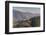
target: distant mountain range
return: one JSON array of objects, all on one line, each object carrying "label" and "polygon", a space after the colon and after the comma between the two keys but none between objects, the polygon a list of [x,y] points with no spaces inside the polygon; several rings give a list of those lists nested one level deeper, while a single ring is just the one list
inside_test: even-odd
[{"label": "distant mountain range", "polygon": [[16,21],[20,21],[25,19],[26,20],[36,16],[40,16],[40,14],[31,13],[27,12],[22,12],[15,10],[13,10],[13,17],[17,18],[16,19]]}]

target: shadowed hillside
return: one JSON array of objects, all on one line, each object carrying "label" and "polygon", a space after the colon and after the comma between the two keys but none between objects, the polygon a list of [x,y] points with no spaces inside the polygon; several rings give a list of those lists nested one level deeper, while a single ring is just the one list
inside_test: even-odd
[{"label": "shadowed hillside", "polygon": [[40,25],[40,16],[35,16],[37,17],[33,17],[28,20],[24,20],[15,22],[13,26],[14,28],[23,27],[39,27]]},{"label": "shadowed hillside", "polygon": [[32,27],[40,27],[40,16],[37,16],[30,19],[32,19]]}]

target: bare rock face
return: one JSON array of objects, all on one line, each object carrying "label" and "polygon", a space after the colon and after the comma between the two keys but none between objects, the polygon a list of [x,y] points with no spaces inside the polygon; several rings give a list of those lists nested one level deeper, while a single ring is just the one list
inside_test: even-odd
[{"label": "bare rock face", "polygon": [[30,20],[22,20],[24,21],[19,21],[15,23],[14,23],[13,27],[15,28],[22,27],[31,27],[31,23],[32,24]]}]

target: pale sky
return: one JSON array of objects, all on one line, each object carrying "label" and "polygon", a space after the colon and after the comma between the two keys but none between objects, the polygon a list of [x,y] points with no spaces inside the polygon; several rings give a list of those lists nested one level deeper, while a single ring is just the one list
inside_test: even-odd
[{"label": "pale sky", "polygon": [[40,14],[40,8],[28,7],[13,7],[14,10],[17,10],[21,12],[25,12],[36,13]]}]

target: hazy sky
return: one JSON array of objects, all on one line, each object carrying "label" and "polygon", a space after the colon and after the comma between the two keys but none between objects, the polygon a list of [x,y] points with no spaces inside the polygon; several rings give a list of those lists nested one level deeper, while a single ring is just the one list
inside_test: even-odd
[{"label": "hazy sky", "polygon": [[21,12],[25,12],[36,13],[40,14],[40,8],[28,7],[13,7],[14,10],[17,10]]}]

